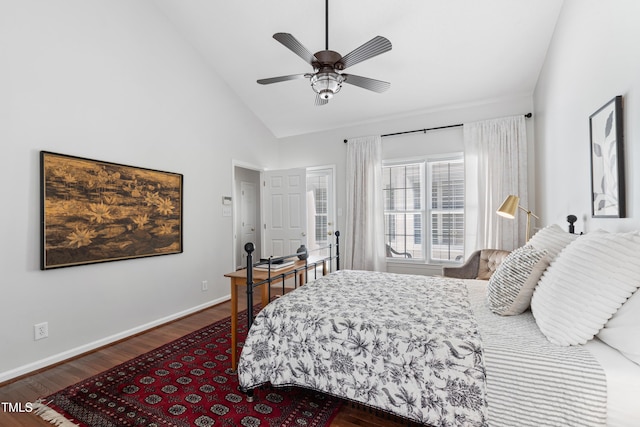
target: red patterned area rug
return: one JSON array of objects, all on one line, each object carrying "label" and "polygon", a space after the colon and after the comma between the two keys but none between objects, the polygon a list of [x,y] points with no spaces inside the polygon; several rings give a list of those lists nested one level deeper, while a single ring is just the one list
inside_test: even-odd
[{"label": "red patterned area rug", "polygon": [[[199,427],[218,426],[300,426],[315,427],[328,426],[341,406],[340,400],[311,391],[295,388],[256,389],[254,402],[249,403],[238,389],[237,375],[230,368],[230,318],[218,322],[40,400],[36,413],[44,419],[58,426],[76,425],[89,427],[160,426],[195,426]],[[239,340],[244,340],[246,331],[246,311],[239,315]]]}]

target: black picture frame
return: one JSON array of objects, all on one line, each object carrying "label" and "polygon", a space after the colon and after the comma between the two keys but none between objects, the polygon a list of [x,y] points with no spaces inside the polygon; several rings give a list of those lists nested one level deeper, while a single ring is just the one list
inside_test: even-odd
[{"label": "black picture frame", "polygon": [[593,218],[624,218],[626,214],[625,203],[624,154],[623,117],[623,96],[616,96],[591,115],[589,119],[590,133],[591,163],[591,206]]},{"label": "black picture frame", "polygon": [[153,256],[183,253],[183,174],[161,171],[49,152],[40,151],[41,254],[41,270]]}]

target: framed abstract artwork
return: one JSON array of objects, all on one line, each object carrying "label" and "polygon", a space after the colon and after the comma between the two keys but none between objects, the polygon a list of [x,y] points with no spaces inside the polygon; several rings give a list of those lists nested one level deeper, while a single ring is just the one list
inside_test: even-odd
[{"label": "framed abstract artwork", "polygon": [[182,235],[183,176],[179,174],[41,151],[40,155],[41,213],[41,270],[87,264],[179,253],[183,252]]},{"label": "framed abstract artwork", "polygon": [[625,218],[624,155],[623,134],[623,101],[622,96],[617,96],[590,116],[591,169],[592,217],[597,218]]}]

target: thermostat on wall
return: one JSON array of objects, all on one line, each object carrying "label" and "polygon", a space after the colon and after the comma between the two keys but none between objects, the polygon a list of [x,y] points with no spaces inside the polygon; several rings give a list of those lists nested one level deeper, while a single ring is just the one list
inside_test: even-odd
[{"label": "thermostat on wall", "polygon": [[231,205],[232,203],[232,197],[230,196],[223,196],[222,199],[222,204],[225,205]]}]

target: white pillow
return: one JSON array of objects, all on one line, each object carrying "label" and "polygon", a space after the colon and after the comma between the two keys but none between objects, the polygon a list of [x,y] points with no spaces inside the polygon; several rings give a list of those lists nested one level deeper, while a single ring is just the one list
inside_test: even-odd
[{"label": "white pillow", "polygon": [[576,239],[578,235],[569,233],[565,231],[557,224],[553,224],[542,229],[532,236],[527,243],[537,249],[542,250],[547,250],[550,260],[554,260],[560,251]]},{"label": "white pillow", "polygon": [[542,276],[534,292],[531,303],[531,308],[536,321],[542,332],[551,342],[561,345],[571,345],[582,344],[591,339],[640,285],[640,235],[636,232],[631,233],[590,233],[577,239],[561,251]]},{"label": "white pillow", "polygon": [[495,313],[504,316],[522,314],[529,306],[534,289],[539,279],[549,264],[549,260],[546,250],[538,250],[531,246],[526,245],[511,252],[498,267],[490,279],[487,288],[487,298],[490,309]]},{"label": "white pillow", "polygon": [[640,365],[640,291],[636,291],[620,308],[597,335],[599,339],[621,352],[626,357],[632,361]]}]

